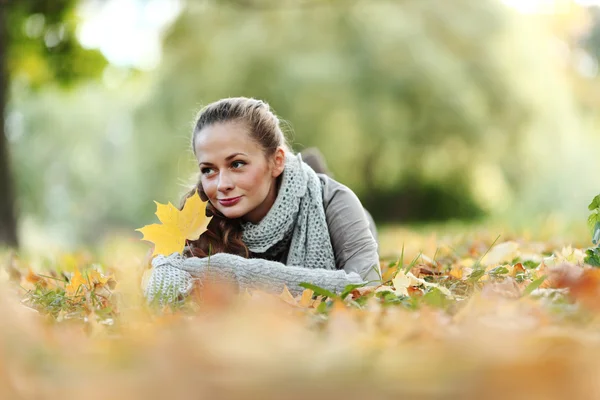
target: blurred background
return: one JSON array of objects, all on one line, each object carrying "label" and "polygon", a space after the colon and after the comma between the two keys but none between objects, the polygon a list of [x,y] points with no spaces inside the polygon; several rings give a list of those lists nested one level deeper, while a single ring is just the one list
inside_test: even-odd
[{"label": "blurred background", "polygon": [[525,225],[553,217],[585,224],[588,203],[600,190],[600,76],[600,1],[517,0],[0,0],[0,108],[4,122],[0,136],[0,243],[36,248],[43,245],[70,247],[94,243],[118,232],[140,239],[134,229],[155,221],[153,200],[177,202],[197,173],[189,143],[194,116],[201,106],[224,97],[245,96],[266,100],[285,123],[284,128],[296,152],[316,145],[325,156],[334,177],[354,190],[380,226],[452,221],[501,221]]}]

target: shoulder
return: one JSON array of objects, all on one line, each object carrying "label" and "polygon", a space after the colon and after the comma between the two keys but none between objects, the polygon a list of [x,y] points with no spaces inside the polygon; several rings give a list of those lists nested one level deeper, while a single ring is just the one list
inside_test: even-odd
[{"label": "shoulder", "polygon": [[334,248],[340,249],[342,248],[349,249],[353,248],[355,241],[367,238],[373,238],[369,227],[369,223],[364,209],[356,194],[346,186],[325,175],[318,174],[322,184],[323,190],[323,199],[324,209],[330,234]]},{"label": "shoulder", "polygon": [[326,211],[328,207],[333,201],[334,205],[339,202],[349,201],[360,204],[360,201],[354,192],[349,188],[341,183],[326,175],[322,174],[317,174],[321,182],[323,190],[323,201]]}]

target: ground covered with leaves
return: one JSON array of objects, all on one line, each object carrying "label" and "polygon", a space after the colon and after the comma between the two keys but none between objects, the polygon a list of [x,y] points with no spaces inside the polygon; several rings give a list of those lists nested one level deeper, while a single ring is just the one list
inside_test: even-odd
[{"label": "ground covered with leaves", "polygon": [[600,390],[597,377],[600,364],[600,270],[590,264],[587,233],[557,234],[545,228],[532,232],[485,228],[427,229],[389,228],[382,231],[380,240],[383,285],[376,287],[348,287],[344,293],[334,294],[312,286],[296,299],[287,292],[272,294],[255,291],[236,293],[229,287],[206,285],[180,304],[162,308],[148,306],[142,297],[141,283],[148,268],[147,247],[139,238],[114,236],[96,249],[38,254],[1,253],[0,332],[0,397],[4,399],[110,398],[143,399],[184,397],[229,398],[305,398],[316,396],[352,399],[405,397],[412,398],[599,398]]}]

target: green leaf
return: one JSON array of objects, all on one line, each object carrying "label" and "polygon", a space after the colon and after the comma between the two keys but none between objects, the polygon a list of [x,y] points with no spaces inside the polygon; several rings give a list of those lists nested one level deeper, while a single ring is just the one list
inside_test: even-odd
[{"label": "green leaf", "polygon": [[376,296],[379,297],[384,305],[401,304],[404,297],[395,295],[392,291],[387,291],[383,292],[380,292],[376,293]]},{"label": "green leaf", "polygon": [[600,209],[600,194],[596,196],[595,196],[591,203],[589,204],[588,208],[590,211],[598,209]]},{"label": "green leaf", "polygon": [[598,222],[596,222],[595,227],[594,225],[592,240],[593,244],[597,245],[600,239],[600,221]]},{"label": "green leaf", "polygon": [[534,269],[538,267],[540,263],[532,260],[529,260],[522,262],[522,264],[526,269]]},{"label": "green leaf", "polygon": [[478,281],[485,273],[485,269],[483,268],[478,268],[474,270],[473,270],[469,276],[468,277],[469,281],[474,282]]},{"label": "green leaf", "polygon": [[592,232],[595,228],[597,223],[600,222],[600,215],[599,213],[600,211],[596,209],[591,212],[588,218],[588,227]]},{"label": "green leaf", "polygon": [[584,258],[584,262],[589,265],[596,267],[600,267],[600,248],[591,248],[587,250],[586,251],[586,257]]},{"label": "green leaf", "polygon": [[448,301],[445,295],[437,288],[434,288],[423,296],[423,301],[429,305],[435,307],[439,308],[443,308],[447,306]]},{"label": "green leaf", "polygon": [[331,299],[338,299],[339,297],[330,291],[326,289],[320,287],[316,285],[305,282],[303,282],[298,285],[304,288],[313,290],[314,294],[325,296]]},{"label": "green leaf", "polygon": [[490,271],[489,272],[490,275],[499,275],[506,274],[510,271],[506,268],[507,267],[501,266],[495,268]]},{"label": "green leaf", "polygon": [[347,295],[357,288],[364,287],[367,283],[366,281],[365,283],[357,284],[351,284],[346,286],[340,296],[341,299],[345,299]]},{"label": "green leaf", "polygon": [[532,282],[525,288],[523,293],[523,297],[528,295],[536,289],[544,282],[547,277],[545,275],[537,279]]},{"label": "green leaf", "polygon": [[325,314],[327,311],[327,303],[323,301],[317,307],[316,311],[320,314]]}]

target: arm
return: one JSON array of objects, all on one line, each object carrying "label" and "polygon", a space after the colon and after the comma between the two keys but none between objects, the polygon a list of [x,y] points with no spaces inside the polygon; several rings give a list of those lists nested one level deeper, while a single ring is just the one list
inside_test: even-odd
[{"label": "arm", "polygon": [[172,302],[188,295],[192,288],[194,279],[199,279],[204,282],[215,281],[233,283],[241,289],[257,289],[275,293],[280,293],[286,285],[293,296],[302,293],[304,289],[299,284],[305,282],[313,284],[336,293],[341,292],[347,285],[364,283],[357,273],[347,273],[342,270],[313,269],[286,265],[278,262],[261,259],[248,259],[235,255],[223,253],[216,254],[208,258],[191,257],[186,259],[175,253],[167,257],[159,255],[152,262],[153,270],[145,291],[146,298],[150,301],[156,299],[162,304]]},{"label": "arm", "polygon": [[342,268],[348,273],[356,273],[371,285],[377,285],[381,283],[381,274],[377,243],[371,231],[365,211],[360,201],[351,189],[335,181],[327,178],[323,187],[326,206],[325,211],[337,267]]},{"label": "arm", "polygon": [[352,272],[348,273],[342,270],[336,270],[314,269],[295,266],[288,266],[282,263],[261,259],[246,259],[236,255],[220,253],[207,258],[192,257],[184,260],[180,268],[193,276],[204,280],[219,279],[237,283],[240,289],[258,289],[270,292],[280,293],[286,285],[293,296],[302,293],[304,289],[299,284],[305,282],[313,284],[336,293],[341,292],[347,285],[364,283],[357,273]]},{"label": "arm", "polygon": [[160,255],[151,260],[153,268],[143,293],[149,302],[157,301],[160,304],[170,303],[186,296],[190,293],[193,285],[193,278],[189,273],[179,268],[184,259],[179,253],[174,253],[167,257]]}]

